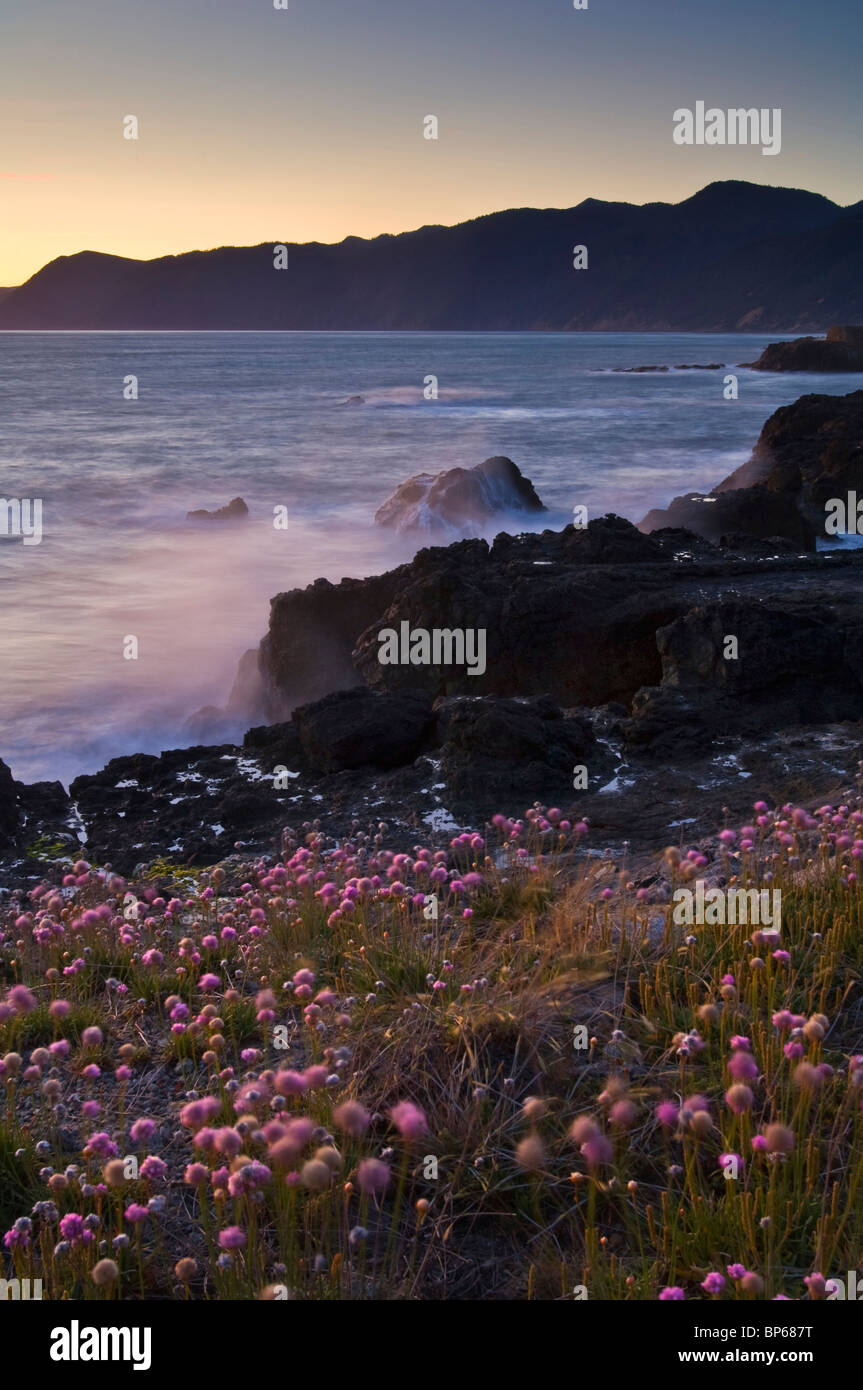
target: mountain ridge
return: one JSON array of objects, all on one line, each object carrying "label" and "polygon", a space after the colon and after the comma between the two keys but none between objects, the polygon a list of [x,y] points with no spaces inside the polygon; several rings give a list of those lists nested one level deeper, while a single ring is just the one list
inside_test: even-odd
[{"label": "mountain ridge", "polygon": [[[711,183],[677,204],[606,202],[589,197],[570,209],[508,208],[447,227],[437,224],[366,239],[350,236],[337,243],[262,243],[246,247],[223,246],[143,260],[87,250],[50,261],[24,284],[0,296],[0,329],[226,329],[492,331],[814,331],[863,318],[863,201],[844,208],[817,193],[734,180]],[[288,245],[288,270],[274,270],[273,246]],[[588,247],[589,268],[573,269],[574,246]]]}]

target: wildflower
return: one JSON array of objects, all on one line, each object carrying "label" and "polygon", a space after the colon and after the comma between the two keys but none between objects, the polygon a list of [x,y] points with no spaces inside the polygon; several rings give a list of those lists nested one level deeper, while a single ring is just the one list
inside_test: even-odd
[{"label": "wildflower", "polygon": [[367,1158],[360,1162],[357,1172],[357,1183],[362,1194],[376,1196],[382,1194],[386,1189],[390,1180],[390,1170],[387,1164],[373,1158]]},{"label": "wildflower", "polygon": [[183,1257],[175,1263],[174,1272],[176,1277],[180,1283],[186,1284],[190,1283],[197,1273],[198,1266],[196,1260],[190,1257]]},{"label": "wildflower", "polygon": [[113,1158],[117,1156],[119,1151],[117,1146],[106,1132],[97,1132],[90,1136],[83,1150],[84,1154],[88,1156],[93,1156],[103,1159]]},{"label": "wildflower", "polygon": [[701,1283],[702,1289],[711,1296],[718,1296],[724,1287],[726,1282],[724,1276],[717,1272],[710,1272]]},{"label": "wildflower", "polygon": [[145,1220],[148,1214],[148,1208],[138,1203],[131,1203],[126,1209],[124,1214],[127,1221],[134,1225],[138,1224]]},{"label": "wildflower", "polygon": [[115,1158],[106,1163],[103,1169],[103,1177],[106,1183],[110,1187],[119,1188],[123,1186],[126,1180],[126,1171],[124,1159],[119,1158]]},{"label": "wildflower", "polygon": [[600,1135],[601,1131],[594,1119],[585,1115],[577,1118],[570,1127],[569,1134],[570,1139],[579,1147],[589,1140]]},{"label": "wildflower", "polygon": [[524,1118],[533,1123],[543,1118],[546,1113],[546,1104],[540,1097],[528,1097],[525,1101],[522,1107],[522,1111]]},{"label": "wildflower", "polygon": [[246,1233],[241,1227],[235,1226],[225,1228],[218,1233],[218,1242],[221,1248],[226,1251],[240,1249],[245,1246],[247,1239]]},{"label": "wildflower", "polygon": [[530,1172],[540,1172],[545,1164],[545,1150],[541,1140],[537,1135],[529,1135],[520,1142],[515,1151],[515,1160],[519,1166]]},{"label": "wildflower", "polygon": [[802,1089],[815,1090],[820,1088],[825,1078],[818,1068],[805,1061],[801,1061],[794,1070],[793,1077],[794,1083]]},{"label": "wildflower", "polygon": [[655,1114],[657,1119],[662,1126],[669,1129],[673,1128],[677,1125],[679,1117],[679,1108],[675,1102],[671,1101],[659,1102],[655,1109]]},{"label": "wildflower", "polygon": [[149,1142],[156,1130],[157,1126],[155,1121],[146,1117],[141,1117],[133,1123],[130,1129],[130,1136],[133,1142],[137,1144],[145,1144]]},{"label": "wildflower", "polygon": [[611,1162],[613,1155],[612,1145],[604,1135],[597,1134],[585,1141],[580,1148],[581,1153],[590,1168],[595,1168]]},{"label": "wildflower", "polygon": [[819,1272],[815,1272],[805,1277],[803,1281],[807,1287],[812,1298],[822,1298],[826,1291],[826,1281],[823,1275]]},{"label": "wildflower", "polygon": [[756,1079],[759,1073],[759,1068],[754,1058],[748,1052],[740,1050],[733,1053],[726,1063],[727,1069],[732,1078],[736,1081],[744,1082]]},{"label": "wildflower", "polygon": [[775,1123],[768,1126],[765,1136],[767,1150],[772,1153],[790,1154],[793,1150],[795,1141],[793,1131],[781,1124]]},{"label": "wildflower", "polygon": [[104,1258],[94,1265],[91,1271],[91,1277],[94,1283],[99,1287],[107,1286],[115,1282],[119,1277],[119,1268],[115,1261],[109,1258]]},{"label": "wildflower", "polygon": [[64,1240],[72,1244],[77,1244],[82,1240],[85,1228],[83,1217],[76,1213],[67,1213],[61,1220],[59,1224],[60,1232]]},{"label": "wildflower", "polygon": [[613,1104],[609,1113],[609,1117],[612,1124],[620,1128],[627,1129],[631,1128],[635,1122],[637,1114],[636,1106],[629,1099],[621,1099]]},{"label": "wildflower", "polygon": [[343,1103],[333,1111],[333,1121],[342,1132],[353,1138],[360,1138],[367,1131],[371,1117],[363,1105],[356,1101],[348,1101]]},{"label": "wildflower", "polygon": [[659,1301],[683,1301],[685,1298],[685,1293],[682,1287],[676,1286],[667,1286],[660,1291],[659,1296]]},{"label": "wildflower", "polygon": [[410,1101],[402,1101],[391,1110],[390,1115],[392,1122],[403,1139],[412,1142],[419,1140],[429,1132],[424,1112]]},{"label": "wildflower", "polygon": [[148,1155],[143,1161],[140,1166],[139,1172],[141,1177],[149,1181],[161,1181],[165,1179],[167,1172],[167,1164],[161,1159],[153,1155]]},{"label": "wildflower", "polygon": [[303,1186],[312,1191],[323,1191],[329,1187],[332,1177],[331,1169],[328,1164],[318,1159],[310,1159],[304,1164],[300,1174],[300,1180]]}]

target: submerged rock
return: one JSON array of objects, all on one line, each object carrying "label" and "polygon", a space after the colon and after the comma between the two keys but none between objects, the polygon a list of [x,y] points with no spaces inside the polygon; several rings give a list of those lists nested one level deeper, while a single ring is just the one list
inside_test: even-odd
[{"label": "submerged rock", "polygon": [[237,497],[221,508],[211,511],[204,509],[199,509],[187,512],[187,519],[210,521],[227,521],[245,519],[249,513],[248,506],[242,498]]}]

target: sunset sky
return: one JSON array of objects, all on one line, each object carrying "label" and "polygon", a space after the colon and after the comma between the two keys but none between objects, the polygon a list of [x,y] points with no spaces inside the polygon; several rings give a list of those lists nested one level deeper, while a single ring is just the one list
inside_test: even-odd
[{"label": "sunset sky", "polygon": [[[144,258],[224,244],[341,239],[457,221],[510,206],[570,207],[588,196],[634,202],[679,201],[714,179],[735,178],[814,189],[845,205],[863,198],[861,172],[863,0],[589,0],[588,11],[575,11],[570,0],[291,0],[287,13],[259,0],[3,0],[0,30],[0,285],[17,285],[54,257],[88,249]],[[672,111],[701,101],[717,107],[782,107],[782,152],[771,159],[758,148],[680,148],[672,142]],[[123,117],[132,114],[141,122],[138,142],[123,139]],[[440,120],[438,142],[423,139],[422,121],[430,113]]]}]

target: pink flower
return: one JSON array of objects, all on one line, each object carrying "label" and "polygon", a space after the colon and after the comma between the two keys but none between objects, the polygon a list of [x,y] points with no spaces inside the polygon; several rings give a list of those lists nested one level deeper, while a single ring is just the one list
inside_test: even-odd
[{"label": "pink flower", "polygon": [[735,1081],[745,1082],[757,1079],[760,1070],[755,1060],[748,1052],[742,1051],[733,1052],[726,1065],[729,1073]]},{"label": "pink flower", "polygon": [[683,1288],[676,1286],[667,1286],[660,1291],[659,1296],[659,1301],[682,1301],[686,1298]]},{"label": "pink flower", "polygon": [[218,1242],[222,1249],[227,1250],[239,1249],[245,1246],[247,1239],[246,1234],[239,1226],[232,1226],[220,1231],[218,1237]]},{"label": "pink flower", "polygon": [[28,1013],[35,1009],[37,1002],[35,997],[29,989],[23,985],[19,984],[14,986],[8,991],[7,1000],[16,1012],[22,1014]]},{"label": "pink flower", "polygon": [[337,1107],[333,1112],[333,1119],[336,1125],[345,1133],[355,1138],[361,1137],[367,1130],[370,1120],[370,1115],[359,1102],[349,1100]]},{"label": "pink flower", "polygon": [[584,1141],[579,1150],[590,1168],[595,1168],[611,1162],[613,1155],[613,1150],[610,1142],[604,1135],[598,1134]]},{"label": "pink flower", "polygon": [[153,1155],[148,1155],[143,1161],[140,1166],[139,1171],[141,1177],[149,1181],[163,1181],[167,1173],[167,1164],[161,1159]]},{"label": "pink flower", "polygon": [[701,1285],[705,1292],[712,1296],[720,1294],[725,1285],[725,1278],[719,1272],[710,1272],[702,1282]]},{"label": "pink flower", "polygon": [[390,1180],[390,1170],[387,1164],[374,1158],[366,1158],[361,1161],[357,1170],[357,1184],[362,1194],[376,1196],[382,1194],[386,1189]]},{"label": "pink flower", "polygon": [[155,1132],[157,1127],[155,1121],[146,1117],[141,1117],[133,1123],[130,1129],[130,1136],[133,1142],[137,1144],[145,1144],[149,1142]]},{"label": "pink flower", "polygon": [[391,1110],[390,1115],[392,1121],[402,1138],[410,1142],[418,1141],[428,1133],[426,1118],[424,1112],[410,1101],[402,1101]]},{"label": "pink flower", "polygon": [[209,1096],[191,1102],[184,1106],[180,1113],[180,1121],[186,1128],[197,1129],[215,1117],[221,1109],[221,1102],[217,1097]]}]

